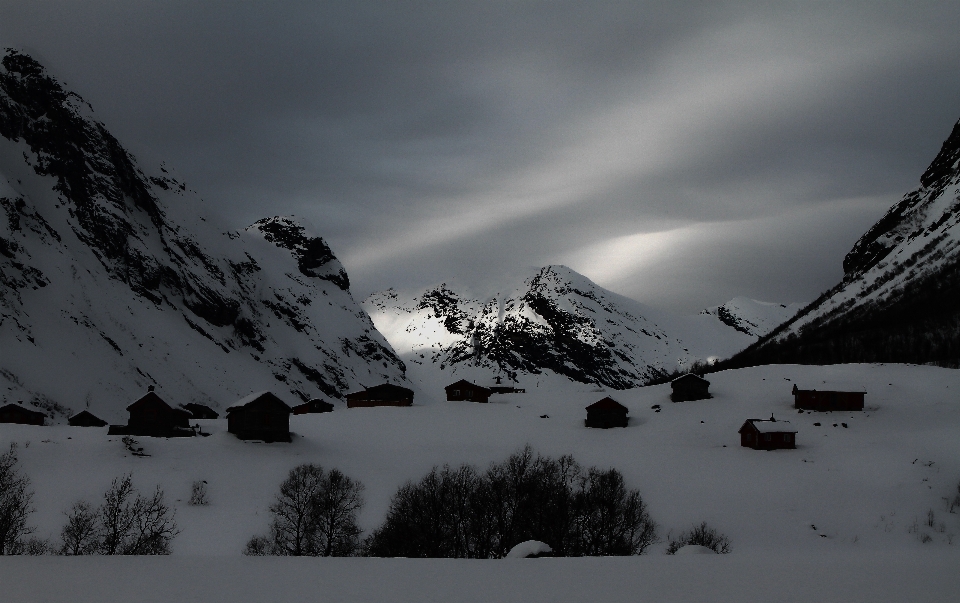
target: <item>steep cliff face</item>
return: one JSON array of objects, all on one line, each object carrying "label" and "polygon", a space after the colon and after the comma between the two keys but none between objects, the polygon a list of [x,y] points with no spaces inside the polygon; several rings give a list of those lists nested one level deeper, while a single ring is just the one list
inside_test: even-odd
[{"label": "steep cliff face", "polygon": [[113,420],[147,385],[154,385],[175,404],[196,401],[223,407],[253,389],[273,389],[291,402],[317,395],[336,397],[360,384],[381,381],[404,382],[404,366],[350,294],[348,277],[328,245],[301,220],[284,216],[265,219],[240,232],[225,232],[201,214],[202,201],[164,166],[150,176],[93,115],[90,105],[64,88],[28,56],[9,50],[0,63],[0,342],[0,392],[5,400],[25,400],[59,416],[88,407]]},{"label": "steep cliff face", "polygon": [[555,376],[582,383],[594,383],[618,389],[634,387],[678,368],[713,355],[728,355],[753,342],[755,338],[732,330],[711,315],[683,319],[665,314],[604,289],[565,266],[549,266],[536,270],[492,295],[476,296],[447,283],[408,295],[392,290],[371,295],[363,304],[377,325],[413,371],[448,371],[448,383],[460,376],[486,382],[496,376],[513,381],[538,375]]},{"label": "steep cliff face", "polygon": [[836,362],[896,361],[956,365],[960,362],[960,244],[960,125],[958,121],[936,157],[921,178],[919,187],[904,196],[854,246],[843,262],[845,279],[740,356],[739,361]]},{"label": "steep cliff face", "polygon": [[787,304],[764,302],[744,297],[737,297],[721,305],[702,310],[700,314],[714,316],[724,324],[737,331],[756,338],[763,336],[793,316],[802,306],[796,303]]}]

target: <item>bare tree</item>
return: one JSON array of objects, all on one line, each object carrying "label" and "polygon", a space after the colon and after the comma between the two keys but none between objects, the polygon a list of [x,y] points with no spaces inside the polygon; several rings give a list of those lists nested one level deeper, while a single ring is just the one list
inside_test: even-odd
[{"label": "bare tree", "polygon": [[162,490],[157,486],[153,494],[147,497],[142,496],[132,484],[132,476],[128,474],[114,479],[104,496],[104,501],[95,511],[89,503],[81,501],[75,504],[67,513],[67,523],[61,532],[61,553],[76,555],[97,553],[107,555],[161,555],[170,553],[170,542],[179,532],[174,520],[174,514],[164,502]]},{"label": "bare tree", "polygon": [[97,553],[100,545],[98,539],[99,533],[97,512],[87,501],[77,501],[67,513],[67,522],[61,532],[61,542],[60,553],[64,555],[84,555]]},{"label": "bare tree", "polygon": [[637,490],[627,490],[622,476],[616,469],[602,470],[591,467],[582,479],[580,490],[576,494],[576,523],[573,554],[593,556],[606,555],[634,555],[644,553],[646,549],[657,541],[657,525],[651,519],[646,506]]},{"label": "bare tree", "polygon": [[31,505],[33,494],[29,489],[30,482],[28,477],[19,472],[15,444],[11,444],[8,452],[0,455],[0,555],[9,554],[20,554],[26,551],[24,537],[32,533],[32,529],[27,526],[27,518],[34,509]]},{"label": "bare tree", "polygon": [[362,493],[365,488],[362,484],[353,480],[336,469],[332,469],[326,474],[314,499],[312,509],[314,524],[316,528],[316,548],[322,556],[349,556],[358,549],[360,529],[357,524],[357,514],[364,504]]},{"label": "bare tree", "polygon": [[249,555],[332,556],[347,556],[355,553],[359,545],[359,535],[361,531],[356,523],[357,515],[363,504],[362,494],[364,486],[335,469],[327,473],[320,465],[304,464],[293,468],[282,484],[275,503],[269,509],[273,516],[268,537],[257,536],[249,541],[244,552]]}]

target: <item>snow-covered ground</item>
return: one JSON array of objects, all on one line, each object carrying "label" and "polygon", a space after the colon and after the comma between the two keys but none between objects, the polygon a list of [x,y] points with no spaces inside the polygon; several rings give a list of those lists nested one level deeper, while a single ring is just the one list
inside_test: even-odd
[{"label": "snow-covered ground", "polygon": [[[119,583],[134,570],[140,578],[123,593],[155,585],[175,600],[191,591],[170,576],[178,572],[214,578],[191,580],[202,594],[220,583],[231,598],[202,600],[263,600],[264,593],[298,594],[300,588],[331,588],[332,600],[350,600],[349,593],[364,595],[353,600],[580,600],[595,589],[608,600],[634,600],[643,593],[669,600],[698,599],[699,587],[732,601],[741,587],[777,600],[833,600],[909,600],[950,600],[960,582],[960,515],[947,512],[960,480],[960,371],[907,365],[780,366],[735,370],[709,375],[714,399],[671,404],[668,385],[614,392],[572,384],[492,397],[489,405],[420,397],[412,408],[338,409],[332,413],[291,417],[293,443],[242,443],[226,432],[224,420],[202,422],[211,437],[175,439],[137,438],[149,457],[130,456],[118,437],[107,437],[105,429],[0,425],[0,447],[18,441],[22,467],[34,484],[36,512],[30,517],[39,537],[57,538],[67,508],[80,497],[95,503],[114,477],[130,471],[141,491],[160,484],[174,508],[181,533],[173,542],[173,558],[165,560],[21,559],[0,562],[0,580],[31,596],[12,600],[61,600],[73,581],[105,580]],[[666,558],[660,545],[643,558],[620,560],[540,560],[500,562],[244,559],[239,554],[248,538],[267,530],[267,509],[281,480],[294,465],[307,462],[338,468],[367,486],[360,526],[369,531],[379,524],[398,485],[421,477],[434,465],[499,461],[527,443],[546,455],[573,454],[582,465],[615,466],[642,495],[665,538],[704,520],[731,539],[731,555]],[[865,412],[799,414],[792,406],[791,387],[812,388],[826,384],[867,390]],[[768,418],[771,413],[799,429],[797,450],[762,452],[740,447],[737,430],[746,418]],[[594,430],[583,427],[584,406],[609,394],[630,409],[630,425],[624,429]],[[186,503],[194,480],[207,480],[211,505],[193,508]]]}]

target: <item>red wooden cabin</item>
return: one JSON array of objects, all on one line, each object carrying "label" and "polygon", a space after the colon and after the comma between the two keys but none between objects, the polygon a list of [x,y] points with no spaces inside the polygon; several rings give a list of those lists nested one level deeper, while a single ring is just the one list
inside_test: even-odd
[{"label": "red wooden cabin", "polygon": [[598,428],[626,427],[628,423],[628,409],[618,402],[609,397],[606,397],[586,407],[587,415],[585,422],[585,427]]},{"label": "red wooden cabin", "polygon": [[740,429],[741,441],[741,446],[759,450],[792,449],[796,448],[796,438],[797,430],[792,427],[789,421],[777,420],[772,417],[768,419],[747,419]]},{"label": "red wooden cabin", "polygon": [[493,393],[491,389],[471,383],[462,379],[445,387],[446,396],[448,401],[469,401],[474,402],[487,403],[491,394]]},{"label": "red wooden cabin", "polygon": [[297,415],[319,413],[331,412],[335,409],[333,404],[319,399],[311,399],[310,401],[293,407],[292,414]]},{"label": "red wooden cabin", "polygon": [[795,400],[795,408],[814,411],[862,411],[864,407],[864,397],[866,392],[858,391],[803,390],[794,385],[792,390]]},{"label": "red wooden cabin", "polygon": [[44,413],[30,410],[18,404],[10,404],[0,407],[0,423],[7,423],[43,426],[46,416]]},{"label": "red wooden cabin", "polygon": [[386,383],[355,392],[346,395],[347,404],[348,408],[383,406],[412,406],[414,392],[408,388]]}]

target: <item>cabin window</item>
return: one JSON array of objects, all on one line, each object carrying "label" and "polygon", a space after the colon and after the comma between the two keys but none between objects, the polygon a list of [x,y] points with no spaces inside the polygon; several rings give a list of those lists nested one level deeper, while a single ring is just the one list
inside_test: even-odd
[{"label": "cabin window", "polygon": [[460,394],[460,390],[453,390],[452,395],[455,396],[459,396]]},{"label": "cabin window", "polygon": [[764,434],[764,441],[768,441],[767,442],[771,441],[771,435],[769,434]]},{"label": "cabin window", "polygon": [[791,434],[784,434],[783,438],[785,442],[790,442],[791,440]]},{"label": "cabin window", "polygon": [[750,433],[746,434],[745,435],[745,440],[749,442],[752,441],[752,434],[748,434]]}]

